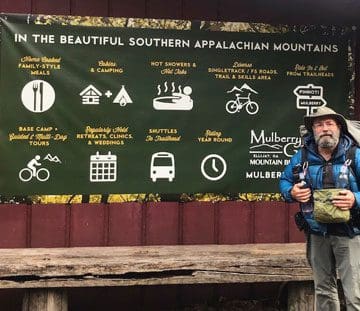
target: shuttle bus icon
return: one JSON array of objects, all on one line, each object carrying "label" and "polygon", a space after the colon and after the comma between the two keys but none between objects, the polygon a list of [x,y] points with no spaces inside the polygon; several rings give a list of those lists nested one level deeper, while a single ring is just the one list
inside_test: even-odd
[{"label": "shuttle bus icon", "polygon": [[151,158],[150,175],[150,177],[154,183],[155,182],[160,178],[161,179],[168,179],[169,182],[172,182],[175,177],[175,166],[174,155],[170,153],[166,152],[157,152],[159,153],[154,153]]}]

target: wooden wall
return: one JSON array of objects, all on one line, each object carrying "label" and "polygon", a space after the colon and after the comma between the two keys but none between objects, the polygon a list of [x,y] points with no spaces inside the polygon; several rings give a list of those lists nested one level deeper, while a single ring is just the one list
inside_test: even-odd
[{"label": "wooden wall", "polygon": [[133,203],[113,204],[35,205],[14,205],[6,204],[0,205],[0,248],[29,247],[59,247],[92,246],[138,245],[208,244],[278,243],[295,242],[303,241],[303,235],[294,226],[293,215],[297,208],[297,204],[288,204],[276,202],[226,202],[216,203],[200,202],[188,203],[163,202],[145,204]]},{"label": "wooden wall", "polygon": [[356,0],[293,0],[289,1],[283,0],[171,0],[164,1],[160,0],[59,0],[55,1],[47,0],[0,0],[0,11],[4,12],[48,14],[85,15],[127,17],[168,18],[210,20],[245,21],[259,21],[263,22],[304,24],[308,23],[327,24],[342,24],[359,25],[360,2]]},{"label": "wooden wall", "polygon": [[[41,206],[17,205],[0,205],[0,247],[43,247],[121,245],[141,245],[160,244],[249,243],[292,242],[303,241],[303,236],[294,226],[293,215],[298,205],[289,205],[282,202],[252,202],[204,203],[177,203],[163,202],[142,204],[132,203],[124,204],[62,205]],[[0,0],[0,12],[15,13],[82,15],[157,18],[240,21],[250,21],[275,23],[360,25],[360,0],[294,0],[290,1],[278,0],[130,0]],[[356,52],[356,72],[359,77],[360,48]],[[356,92],[356,116],[360,115],[359,92]],[[356,79],[356,89],[360,89],[359,79]]]}]

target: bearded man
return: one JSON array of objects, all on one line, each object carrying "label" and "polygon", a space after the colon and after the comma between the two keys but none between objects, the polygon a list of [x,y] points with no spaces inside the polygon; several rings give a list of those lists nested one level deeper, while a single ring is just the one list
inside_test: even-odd
[{"label": "bearded man", "polygon": [[[304,123],[308,132],[303,139],[305,145],[294,155],[282,174],[280,180],[280,190],[285,200],[289,202],[300,202],[300,208],[307,206],[307,210],[303,210],[299,213],[305,223],[307,238],[307,256],[313,272],[315,293],[315,310],[322,311],[328,310],[335,311],[340,310],[337,283],[337,277],[341,280],[346,302],[347,310],[360,310],[360,233],[359,222],[352,220],[338,223],[326,223],[315,220],[313,211],[308,209],[309,204],[313,199],[314,190],[323,189],[338,188],[337,181],[341,172],[346,171],[348,183],[346,187],[338,190],[330,203],[341,211],[350,211],[352,216],[359,213],[353,213],[360,210],[360,188],[356,180],[360,177],[360,150],[357,146],[359,142],[360,132],[356,126],[356,122],[345,119],[342,115],[327,107],[321,107],[304,118]],[[301,173],[305,180],[299,182],[294,173],[295,169],[300,167]],[[348,157],[349,150],[353,150],[353,162],[351,166]],[[303,187],[306,182],[307,187]]]}]

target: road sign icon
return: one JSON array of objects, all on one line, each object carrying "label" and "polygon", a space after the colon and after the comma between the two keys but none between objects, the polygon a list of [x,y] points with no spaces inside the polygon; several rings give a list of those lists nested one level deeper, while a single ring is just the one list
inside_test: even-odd
[{"label": "road sign icon", "polygon": [[313,110],[318,108],[321,107],[326,106],[327,102],[324,100],[323,95],[323,87],[321,86],[316,86],[312,84],[309,84],[305,85],[301,85],[296,87],[293,92],[297,97],[296,103],[297,105],[297,109],[304,109],[308,112],[305,113],[308,115],[313,112]]}]

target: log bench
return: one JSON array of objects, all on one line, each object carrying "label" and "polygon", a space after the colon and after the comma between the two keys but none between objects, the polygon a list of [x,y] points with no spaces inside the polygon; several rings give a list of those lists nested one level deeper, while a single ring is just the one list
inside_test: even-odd
[{"label": "log bench", "polygon": [[290,310],[312,310],[312,274],[305,257],[305,244],[300,243],[276,244],[209,245],[140,246],[130,247],[33,248],[19,249],[0,249],[0,288],[22,288],[27,290],[23,300],[23,310],[67,310],[67,288],[86,287],[187,284],[214,284],[237,283],[278,282],[289,283],[288,305]]}]

